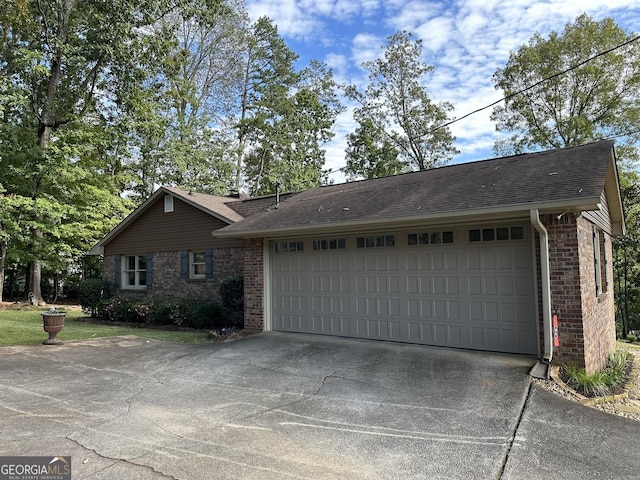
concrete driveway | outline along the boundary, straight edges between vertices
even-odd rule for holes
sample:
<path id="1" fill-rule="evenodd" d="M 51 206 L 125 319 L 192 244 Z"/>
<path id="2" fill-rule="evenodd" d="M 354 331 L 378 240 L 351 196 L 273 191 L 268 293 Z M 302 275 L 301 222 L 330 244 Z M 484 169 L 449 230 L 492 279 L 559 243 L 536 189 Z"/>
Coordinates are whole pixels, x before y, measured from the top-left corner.
<path id="1" fill-rule="evenodd" d="M 174 344 L 127 337 L 68 343 L 60 346 L 0 347 L 0 455 L 71 455 L 73 479 L 358 479 L 462 479 L 637 478 L 640 474 L 640 424 L 568 402 L 531 385 L 527 372 L 534 362 L 531 358 L 368 341 L 270 332 L 226 343 Z"/>

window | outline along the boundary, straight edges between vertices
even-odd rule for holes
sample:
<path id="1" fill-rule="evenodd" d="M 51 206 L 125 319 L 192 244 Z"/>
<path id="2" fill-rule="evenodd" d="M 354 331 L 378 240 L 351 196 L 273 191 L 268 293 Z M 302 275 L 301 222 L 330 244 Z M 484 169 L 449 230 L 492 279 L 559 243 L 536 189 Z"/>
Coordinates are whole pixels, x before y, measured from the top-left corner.
<path id="1" fill-rule="evenodd" d="M 206 262 L 205 251 L 190 251 L 189 254 L 189 278 L 206 278 Z"/>
<path id="2" fill-rule="evenodd" d="M 204 250 L 196 250 L 190 251 L 184 250 L 180 252 L 180 276 L 184 279 L 200 279 L 213 278 L 213 269 L 214 265 L 213 250 L 211 248 Z"/>
<path id="3" fill-rule="evenodd" d="M 356 240 L 356 248 L 377 248 L 390 247 L 395 246 L 395 235 L 378 235 L 376 236 L 358 237 Z"/>
<path id="4" fill-rule="evenodd" d="M 339 239 L 331 239 L 313 240 L 313 250 L 329 250 L 346 249 L 346 241 L 343 237 Z"/>
<path id="5" fill-rule="evenodd" d="M 454 236 L 453 231 L 436 231 L 434 232 L 410 233 L 407 237 L 407 243 L 409 246 L 416 245 L 426 245 L 449 244 L 454 243 Z"/>
<path id="6" fill-rule="evenodd" d="M 509 227 L 484 228 L 482 229 L 469 229 L 468 234 L 469 242 L 482 242 L 524 240 L 524 226 L 511 226 Z"/>
<path id="7" fill-rule="evenodd" d="M 607 269 L 607 264 L 605 243 L 606 243 L 604 232 L 600 231 L 597 227 L 593 226 L 592 229 L 594 253 L 594 271 L 596 291 L 596 296 L 600 295 L 608 290 Z"/>
<path id="8" fill-rule="evenodd" d="M 287 241 L 283 242 L 275 242 L 275 252 L 299 252 L 304 251 L 304 242 L 300 241 Z"/>
<path id="9" fill-rule="evenodd" d="M 165 213 L 169 213 L 174 211 L 174 204 L 173 199 L 174 199 L 172 195 L 165 195 L 164 198 L 164 211 Z"/>
<path id="10" fill-rule="evenodd" d="M 144 255 L 136 255 L 132 256 L 125 256 L 124 258 L 122 270 L 123 288 L 135 289 L 146 288 L 147 284 L 147 257 Z"/>

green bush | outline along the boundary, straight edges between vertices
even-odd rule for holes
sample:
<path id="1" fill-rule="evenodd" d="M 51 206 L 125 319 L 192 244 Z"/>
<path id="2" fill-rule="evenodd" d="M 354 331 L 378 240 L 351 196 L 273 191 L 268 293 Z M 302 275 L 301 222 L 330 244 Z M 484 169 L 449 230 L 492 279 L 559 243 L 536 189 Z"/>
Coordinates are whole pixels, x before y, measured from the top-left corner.
<path id="1" fill-rule="evenodd" d="M 153 314 L 155 307 L 152 301 L 145 301 L 132 297 L 126 297 L 122 296 L 112 298 L 106 303 L 102 309 L 102 319 L 114 322 L 131 323 L 152 323 L 153 319 Z"/>
<path id="2" fill-rule="evenodd" d="M 628 334 L 626 338 L 626 340 L 632 343 L 636 342 L 638 341 L 638 337 L 636 335 L 632 334 Z"/>
<path id="3" fill-rule="evenodd" d="M 207 303 L 201 303 L 196 305 L 190 317 L 191 321 L 191 327 L 200 329 L 203 328 L 212 329 L 221 327 L 221 321 L 222 317 L 221 312 L 221 308 L 219 304 L 215 302 L 211 302 Z"/>
<path id="4" fill-rule="evenodd" d="M 222 305 L 223 315 L 232 326 L 242 327 L 244 320 L 244 283 L 242 274 L 224 278 L 221 283 L 219 290 Z"/>
<path id="5" fill-rule="evenodd" d="M 627 350 L 618 349 L 610 354 L 607 367 L 602 371 L 588 376 L 583 368 L 579 368 L 573 365 L 565 366 L 564 370 L 567 380 L 567 384 L 579 392 L 588 397 L 595 396 L 602 396 L 607 395 L 623 384 L 626 379 L 632 356 Z"/>
<path id="6" fill-rule="evenodd" d="M 110 285 L 108 281 L 104 279 L 96 279 L 85 279 L 78 285 L 78 292 L 80 303 L 84 312 L 88 313 L 92 317 L 98 317 L 98 307 L 100 302 L 110 297 Z"/>
<path id="7" fill-rule="evenodd" d="M 217 303 L 190 296 L 162 303 L 149 299 L 143 299 L 132 297 L 120 296 L 101 302 L 98 307 L 100 318 L 107 321 L 129 323 L 142 323 L 160 325 L 172 325 L 190 328 L 205 329 L 219 328 L 223 326 L 221 306 Z"/>

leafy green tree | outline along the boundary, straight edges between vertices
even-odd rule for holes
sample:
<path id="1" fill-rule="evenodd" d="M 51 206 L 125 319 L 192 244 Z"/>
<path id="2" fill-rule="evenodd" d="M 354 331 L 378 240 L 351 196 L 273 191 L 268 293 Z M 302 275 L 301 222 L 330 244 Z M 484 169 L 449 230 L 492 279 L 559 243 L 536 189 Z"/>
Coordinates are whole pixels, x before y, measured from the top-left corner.
<path id="1" fill-rule="evenodd" d="M 620 170 L 620 185 L 626 220 L 627 232 L 625 236 L 613 238 L 614 260 L 614 281 L 617 311 L 616 316 L 619 334 L 625 339 L 630 330 L 640 330 L 640 174 L 634 169 L 623 166 Z"/>
<path id="2" fill-rule="evenodd" d="M 223 4 L 207 1 L 196 2 L 199 6 L 177 10 L 165 15 L 152 26 L 158 46 L 150 50 L 141 52 L 143 56 L 157 58 L 154 62 L 142 61 L 153 66 L 149 71 L 149 88 L 137 91 L 137 96 L 128 96 L 122 100 L 130 116 L 130 143 L 135 153 L 129 166 L 137 173 L 132 189 L 143 198 L 148 197 L 160 183 L 215 194 L 226 193 L 233 184 L 235 171 L 229 135 L 225 131 L 241 79 L 242 72 L 240 59 L 243 51 L 247 17 L 241 2 L 229 0 Z"/>
<path id="3" fill-rule="evenodd" d="M 497 88 L 502 90 L 507 98 L 504 104 L 495 108 L 492 115 L 499 131 L 512 133 L 509 137 L 496 142 L 495 149 L 498 154 L 514 154 L 536 149 L 562 148 L 575 146 L 605 138 L 617 138 L 619 143 L 616 150 L 619 161 L 621 189 L 626 216 L 627 236 L 614 238 L 614 275 L 620 333 L 625 337 L 631 325 L 640 328 L 640 225 L 638 219 L 640 204 L 640 179 L 636 170 L 639 154 L 637 146 L 640 136 L 640 45 L 609 17 L 598 22 L 582 14 L 561 33 L 552 32 L 547 39 L 537 34 L 517 51 L 512 53 L 505 68 L 497 70 L 493 77 Z"/>
<path id="4" fill-rule="evenodd" d="M 9 80 L 9 89 L 25 101 L 18 102 L 3 116 L 8 122 L 2 129 L 0 182 L 9 194 L 31 199 L 30 207 L 21 210 L 21 222 L 13 221 L 24 229 L 25 243 L 13 245 L 15 257 L 28 264 L 27 289 L 42 303 L 41 278 L 43 264 L 56 272 L 81 250 L 85 250 L 123 215 L 124 202 L 119 195 L 122 190 L 120 158 L 114 148 L 118 135 L 113 126 L 118 114 L 116 87 L 126 85 L 132 78 L 139 86 L 144 80 L 144 65 L 130 64 L 136 49 L 149 44 L 151 37 L 144 28 L 178 6 L 169 1 L 151 0 L 133 3 L 127 0 L 98 1 L 54 0 L 46 2 L 35 0 L 2 0 L 0 34 L 3 41 L 0 45 L 0 68 L 4 87 Z M 118 72 L 131 72 L 128 77 L 119 77 Z"/>
<path id="5" fill-rule="evenodd" d="M 322 147 L 333 135 L 332 128 L 336 117 L 343 108 L 337 98 L 332 71 L 320 62 L 314 61 L 297 73 L 293 65 L 298 56 L 288 48 L 275 27 L 268 18 L 261 18 L 254 24 L 252 34 L 248 41 L 244 82 L 239 110 L 238 133 L 238 165 L 244 173 L 245 180 L 252 194 L 273 193 L 278 185 L 281 190 L 292 191 L 319 185 L 323 180 L 324 151 Z"/>
<path id="6" fill-rule="evenodd" d="M 448 115 L 453 108 L 448 102 L 434 103 L 430 98 L 425 87 L 422 83 L 435 68 L 422 62 L 421 58 L 423 49 L 421 39 L 414 40 L 412 34 L 402 31 L 388 37 L 383 56 L 376 60 L 363 63 L 363 68 L 369 72 L 369 83 L 363 92 L 350 85 L 346 90 L 346 96 L 360 104 L 354 111 L 354 117 L 360 128 L 349 137 L 349 164 L 346 170 L 348 174 L 355 176 L 374 175 L 398 170 L 398 162 L 402 165 L 401 170 L 422 170 L 432 168 L 446 163 L 458 152 L 453 145 L 455 139 L 448 128 L 441 126 L 452 119 Z M 396 150 L 397 156 L 391 155 L 390 146 Z M 367 139 L 377 139 L 373 144 Z M 376 159 L 375 154 L 384 155 Z M 366 168 L 374 164 L 376 168 Z M 385 165 L 388 160 L 391 164 Z"/>
<path id="7" fill-rule="evenodd" d="M 377 178 L 399 174 L 411 170 L 409 166 L 399 160 L 397 150 L 389 138 L 378 135 L 378 130 L 371 119 L 365 118 L 360 123 L 355 132 L 348 134 L 346 154 L 347 165 L 345 169 L 348 173 L 347 177 L 351 180 L 355 180 L 359 178 Z"/>
<path id="8" fill-rule="evenodd" d="M 496 142 L 495 149 L 498 154 L 519 153 L 536 149 L 561 148 L 580 145 L 597 139 L 623 137 L 631 144 L 639 140 L 640 108 L 640 44 L 635 42 L 618 49 L 616 47 L 630 41 L 634 37 L 616 24 L 612 18 L 606 18 L 598 22 L 583 14 L 570 24 L 566 25 L 562 33 L 552 32 L 547 39 L 536 33 L 527 44 L 511 54 L 505 67 L 497 70 L 493 77 L 496 88 L 502 90 L 507 98 L 504 104 L 494 108 L 492 116 L 498 131 L 510 133 L 509 137 Z M 598 54 L 612 49 L 616 49 L 603 55 Z"/>

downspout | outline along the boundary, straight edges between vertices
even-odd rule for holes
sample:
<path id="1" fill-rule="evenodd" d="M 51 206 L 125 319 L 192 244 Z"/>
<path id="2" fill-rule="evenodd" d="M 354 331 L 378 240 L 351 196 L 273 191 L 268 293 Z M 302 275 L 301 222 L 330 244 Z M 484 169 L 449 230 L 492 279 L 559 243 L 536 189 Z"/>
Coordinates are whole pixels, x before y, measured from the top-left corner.
<path id="1" fill-rule="evenodd" d="M 537 208 L 530 211 L 530 222 L 539 234 L 540 240 L 541 285 L 542 291 L 543 324 L 544 334 L 544 352 L 543 361 L 547 363 L 551 363 L 553 355 L 553 329 L 551 311 L 550 267 L 549 260 L 549 248 L 548 233 L 545 227 L 540 220 Z"/>

